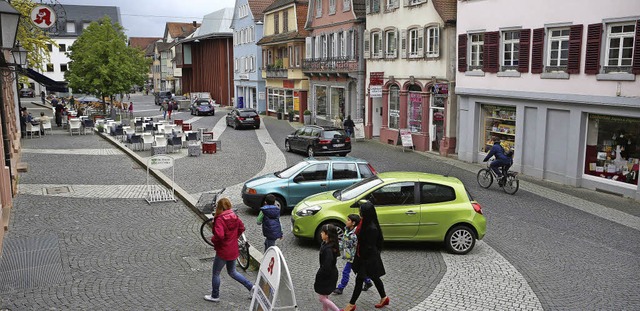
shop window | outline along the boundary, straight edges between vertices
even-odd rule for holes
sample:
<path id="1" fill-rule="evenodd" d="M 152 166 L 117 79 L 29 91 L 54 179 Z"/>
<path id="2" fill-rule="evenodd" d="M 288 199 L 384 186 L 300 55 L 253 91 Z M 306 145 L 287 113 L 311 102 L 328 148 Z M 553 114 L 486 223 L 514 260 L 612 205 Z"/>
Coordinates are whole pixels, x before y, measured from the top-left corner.
<path id="1" fill-rule="evenodd" d="M 317 85 L 315 86 L 316 110 L 316 114 L 317 116 L 326 118 L 328 116 L 327 101 L 327 90 L 326 86 L 321 86 Z"/>
<path id="2" fill-rule="evenodd" d="M 344 112 L 343 114 L 345 95 L 345 89 L 341 88 L 331 87 L 331 104 L 330 102 L 331 109 L 331 119 L 334 120 L 340 119 L 344 119 Z M 340 122 L 340 126 L 343 124 Z"/>
<path id="3" fill-rule="evenodd" d="M 399 120 L 400 112 L 399 108 L 400 92 L 400 88 L 396 85 L 392 85 L 389 89 L 389 98 L 388 121 L 388 127 L 392 129 L 399 129 Z"/>
<path id="4" fill-rule="evenodd" d="M 604 178 L 615 181 L 637 185 L 638 181 L 640 150 L 640 144 L 638 144 L 640 129 L 640 118 L 632 118 L 619 116 L 601 115 L 590 114 L 588 123 L 587 140 L 585 155 L 585 174 Z"/>
<path id="5" fill-rule="evenodd" d="M 500 140 L 503 147 L 506 151 L 515 149 L 516 123 L 516 108 L 507 106 L 486 105 L 482 105 L 481 128 L 480 132 L 485 134 L 480 139 L 480 152 L 488 152 L 494 144 L 494 137 Z"/>

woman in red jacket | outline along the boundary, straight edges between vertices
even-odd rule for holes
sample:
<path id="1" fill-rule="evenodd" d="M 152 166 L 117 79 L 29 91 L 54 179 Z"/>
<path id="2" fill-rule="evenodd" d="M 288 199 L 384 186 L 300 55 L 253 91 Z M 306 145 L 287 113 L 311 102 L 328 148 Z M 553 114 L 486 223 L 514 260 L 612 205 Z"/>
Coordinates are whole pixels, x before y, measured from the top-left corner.
<path id="1" fill-rule="evenodd" d="M 228 274 L 234 279 L 243 285 L 249 291 L 253 291 L 253 284 L 235 270 L 236 260 L 239 256 L 238 241 L 238 237 L 245 231 L 245 227 L 243 223 L 231 209 L 232 205 L 228 198 L 222 198 L 217 203 L 214 219 L 213 234 L 212 241 L 216 250 L 216 254 L 213 262 L 212 285 L 212 290 L 210 295 L 205 295 L 204 299 L 208 301 L 219 302 L 220 273 L 226 265 Z"/>

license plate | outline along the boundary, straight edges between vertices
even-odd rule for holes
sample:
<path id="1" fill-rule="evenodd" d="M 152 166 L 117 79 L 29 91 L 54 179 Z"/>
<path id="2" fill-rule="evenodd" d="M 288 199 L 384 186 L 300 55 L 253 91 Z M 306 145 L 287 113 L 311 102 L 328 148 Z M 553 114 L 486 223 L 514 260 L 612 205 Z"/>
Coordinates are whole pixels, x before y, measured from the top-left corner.
<path id="1" fill-rule="evenodd" d="M 252 121 L 255 119 L 251 118 L 247 118 L 244 120 L 248 121 Z"/>
<path id="2" fill-rule="evenodd" d="M 333 147 L 343 147 L 346 145 L 344 144 L 333 144 Z"/>

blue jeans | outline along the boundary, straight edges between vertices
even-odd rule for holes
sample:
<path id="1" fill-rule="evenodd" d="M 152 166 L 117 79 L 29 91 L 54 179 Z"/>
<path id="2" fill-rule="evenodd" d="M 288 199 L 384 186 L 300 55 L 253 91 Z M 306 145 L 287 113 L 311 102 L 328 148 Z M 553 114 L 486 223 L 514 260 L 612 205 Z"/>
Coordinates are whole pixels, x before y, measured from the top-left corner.
<path id="1" fill-rule="evenodd" d="M 344 289 L 347 285 L 349 281 L 351 270 L 352 272 L 352 264 L 351 262 L 347 262 L 342 272 L 342 277 L 341 281 L 338 286 L 339 289 Z M 371 279 L 367 277 L 364 282 L 367 284 L 371 284 Z"/>
<path id="2" fill-rule="evenodd" d="M 236 260 L 225 260 L 220 258 L 216 256 L 213 262 L 212 283 L 212 287 L 211 296 L 215 298 L 219 298 L 220 274 L 224 266 L 226 265 L 228 274 L 235 280 L 242 284 L 247 290 L 251 290 L 253 284 L 249 281 L 241 274 L 237 272 L 235 268 L 236 264 Z"/>
<path id="3" fill-rule="evenodd" d="M 275 246 L 276 240 L 277 239 L 265 239 L 264 246 L 265 247 L 264 249 L 265 253 L 267 249 L 272 246 Z"/>

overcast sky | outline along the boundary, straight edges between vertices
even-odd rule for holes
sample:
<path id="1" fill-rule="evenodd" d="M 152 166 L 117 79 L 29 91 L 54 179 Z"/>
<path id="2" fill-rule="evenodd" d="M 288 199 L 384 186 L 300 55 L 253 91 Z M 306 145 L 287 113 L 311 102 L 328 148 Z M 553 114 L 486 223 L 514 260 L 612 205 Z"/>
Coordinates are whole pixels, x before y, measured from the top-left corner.
<path id="1" fill-rule="evenodd" d="M 115 6 L 119 7 L 123 26 L 128 37 L 163 37 L 166 22 L 191 22 L 195 20 L 200 24 L 204 15 L 226 7 L 234 7 L 236 0 L 57 0 L 63 5 L 67 4 L 84 5 L 109 6 Z"/>

